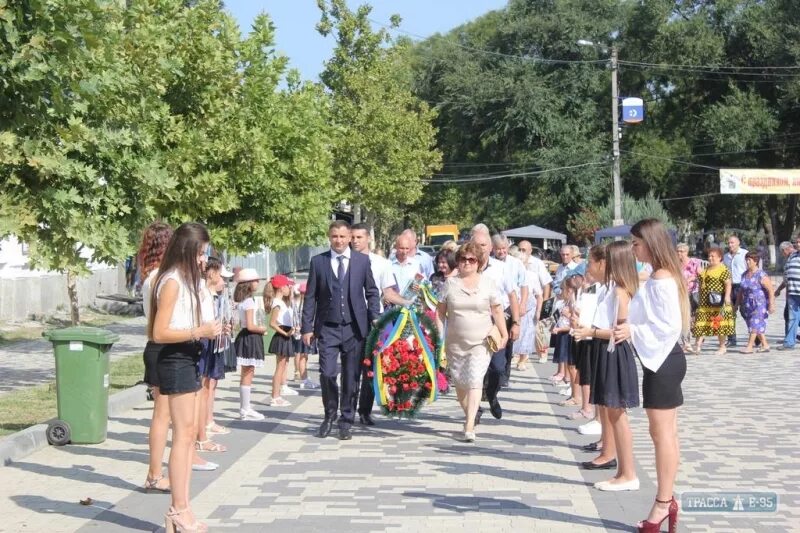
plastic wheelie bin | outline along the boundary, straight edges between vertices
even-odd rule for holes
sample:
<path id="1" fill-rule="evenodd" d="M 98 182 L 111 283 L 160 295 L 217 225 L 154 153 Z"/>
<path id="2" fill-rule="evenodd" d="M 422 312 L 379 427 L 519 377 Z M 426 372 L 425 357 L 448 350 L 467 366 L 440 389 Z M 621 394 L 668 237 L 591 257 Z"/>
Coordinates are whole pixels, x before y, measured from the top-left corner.
<path id="1" fill-rule="evenodd" d="M 53 343 L 56 366 L 56 374 L 58 419 L 49 424 L 47 432 L 48 441 L 53 445 L 63 445 L 71 442 L 75 444 L 93 444 L 102 442 L 106 439 L 108 415 L 109 363 L 109 350 L 119 338 L 118 334 L 99 328 L 79 326 L 56 330 L 44 331 L 43 336 Z"/>

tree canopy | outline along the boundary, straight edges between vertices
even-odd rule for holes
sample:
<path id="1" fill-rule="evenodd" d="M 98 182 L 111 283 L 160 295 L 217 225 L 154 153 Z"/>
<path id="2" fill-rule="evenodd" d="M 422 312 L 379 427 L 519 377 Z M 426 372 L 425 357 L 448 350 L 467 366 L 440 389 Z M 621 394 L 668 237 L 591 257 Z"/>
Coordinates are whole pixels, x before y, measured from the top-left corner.
<path id="1" fill-rule="evenodd" d="M 737 224 L 760 228 L 768 238 L 786 239 L 796 226 L 797 196 L 719 196 L 718 167 L 797 168 L 800 83 L 800 4 L 786 0 L 743 0 L 674 2 L 670 0 L 573 2 L 566 0 L 511 0 L 506 6 L 451 31 L 417 43 L 414 48 L 414 91 L 438 111 L 438 145 L 444 155 L 444 169 L 426 197 L 413 208 L 420 218 L 433 213 L 435 222 L 482 220 L 497 228 L 534 223 L 564 230 L 569 217 L 588 207 L 604 205 L 611 192 L 610 161 L 611 129 L 608 48 L 613 45 L 619 49 L 620 96 L 639 96 L 645 101 L 646 119 L 643 124 L 622 129 L 622 189 L 636 200 L 652 194 L 681 228 L 699 229 Z M 579 46 L 578 40 L 595 42 L 595 47 Z"/>

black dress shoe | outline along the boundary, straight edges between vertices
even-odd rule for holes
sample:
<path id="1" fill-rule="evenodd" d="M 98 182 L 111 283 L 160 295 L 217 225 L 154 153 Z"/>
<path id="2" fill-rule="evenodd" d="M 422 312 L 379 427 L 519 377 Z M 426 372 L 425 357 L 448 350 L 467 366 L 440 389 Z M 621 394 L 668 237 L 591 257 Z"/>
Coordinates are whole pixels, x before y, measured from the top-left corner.
<path id="1" fill-rule="evenodd" d="M 333 419 L 325 419 L 320 426 L 316 434 L 317 437 L 321 438 L 325 438 L 331 433 L 333 424 Z"/>
<path id="2" fill-rule="evenodd" d="M 617 462 L 615 458 L 605 463 L 598 464 L 591 461 L 587 461 L 582 463 L 583 468 L 588 470 L 592 470 L 617 469 Z"/>
<path id="3" fill-rule="evenodd" d="M 582 447 L 583 450 L 592 452 L 601 450 L 600 443 L 598 442 L 593 442 L 589 444 Z"/>
<path id="4" fill-rule="evenodd" d="M 483 409 L 479 407 L 478 411 L 476 413 L 474 423 L 475 426 L 479 425 L 480 423 L 481 418 L 483 414 Z"/>
<path id="5" fill-rule="evenodd" d="M 493 417 L 497 419 L 502 419 L 502 408 L 497 398 L 495 397 L 489 402 L 490 406 L 490 411 Z"/>
<path id="6" fill-rule="evenodd" d="M 372 419 L 371 414 L 363 414 L 359 416 L 360 418 L 360 423 L 363 425 L 370 426 L 374 426 L 375 424 L 374 420 Z"/>
<path id="7" fill-rule="evenodd" d="M 351 431 L 349 427 L 340 427 L 339 430 L 339 439 L 342 440 L 350 440 L 352 439 L 352 435 Z"/>

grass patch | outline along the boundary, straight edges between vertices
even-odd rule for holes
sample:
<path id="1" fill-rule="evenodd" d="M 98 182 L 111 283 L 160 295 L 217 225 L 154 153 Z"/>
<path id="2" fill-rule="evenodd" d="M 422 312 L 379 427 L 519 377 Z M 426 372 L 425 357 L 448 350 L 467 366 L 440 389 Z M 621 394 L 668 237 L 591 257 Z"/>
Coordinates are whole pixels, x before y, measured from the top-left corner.
<path id="1" fill-rule="evenodd" d="M 57 416 L 56 382 L 51 382 L 46 384 L 26 388 L 0 395 L 0 437 L 4 436 L 51 419 Z M 141 380 L 144 370 L 142 354 L 132 354 L 110 362 L 110 380 L 109 395 L 132 386 Z"/>
<path id="2" fill-rule="evenodd" d="M 50 317 L 43 322 L 30 325 L 24 325 L 11 329 L 0 331 L 0 346 L 6 345 L 16 342 L 41 339 L 43 330 L 56 329 L 71 327 L 71 322 L 66 319 L 55 317 Z M 119 322 L 127 317 L 87 309 L 81 311 L 81 321 L 80 325 L 85 326 L 98 327 L 102 327 Z"/>

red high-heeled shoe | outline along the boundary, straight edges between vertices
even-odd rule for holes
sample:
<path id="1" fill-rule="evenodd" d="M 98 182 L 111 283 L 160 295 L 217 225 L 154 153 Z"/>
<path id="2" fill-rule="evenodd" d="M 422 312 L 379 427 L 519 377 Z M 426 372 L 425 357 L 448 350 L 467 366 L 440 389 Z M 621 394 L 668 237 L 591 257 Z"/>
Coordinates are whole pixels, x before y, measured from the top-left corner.
<path id="1" fill-rule="evenodd" d="M 660 533 L 663 522 L 669 518 L 668 527 L 668 533 L 676 533 L 677 529 L 678 515 L 679 508 L 677 502 L 674 497 L 670 500 L 664 501 L 656 499 L 656 502 L 664 504 L 669 504 L 668 513 L 660 522 L 656 523 L 645 520 L 638 523 L 637 527 L 639 533 Z"/>

